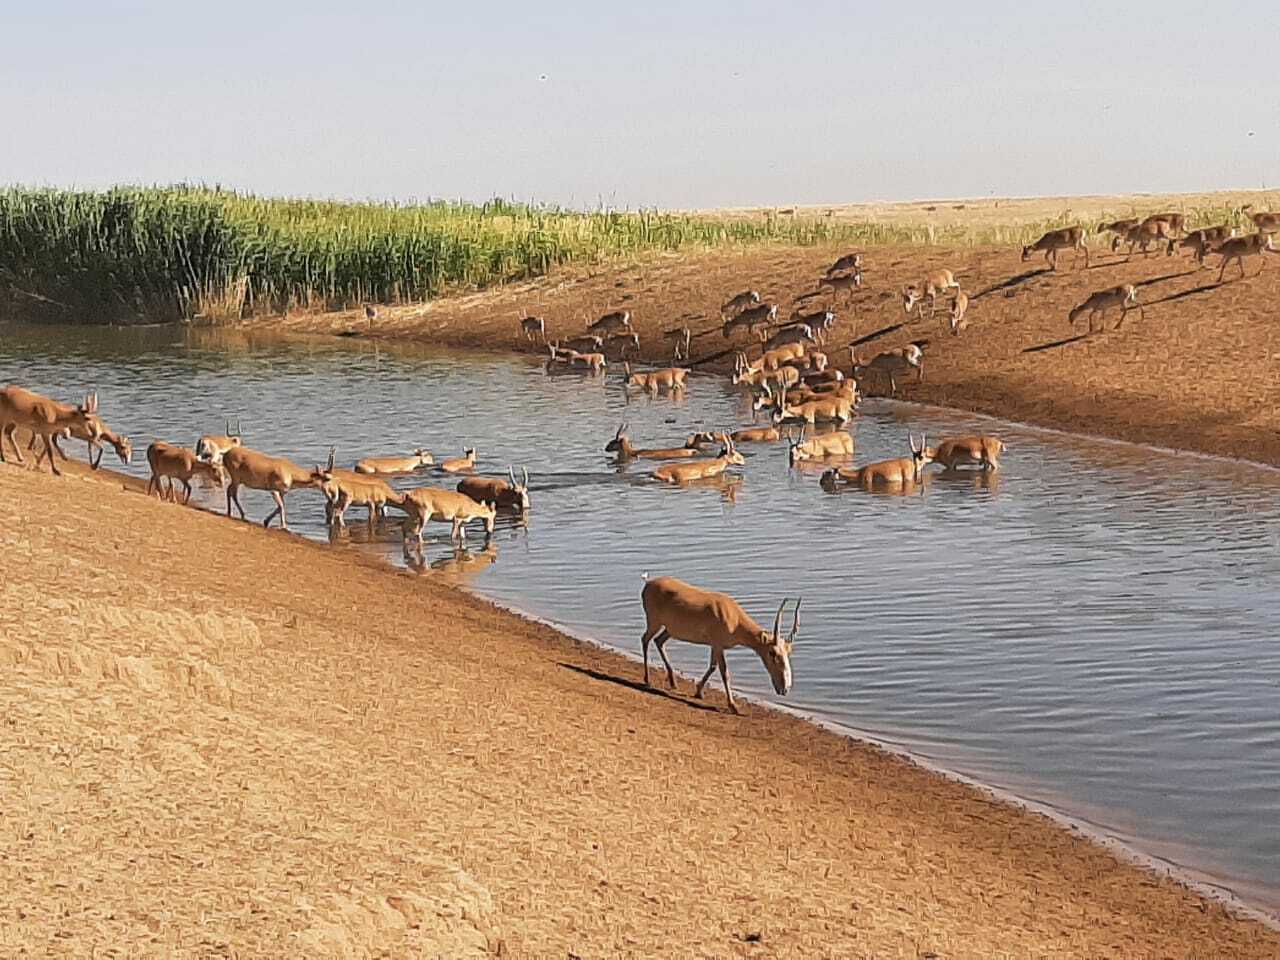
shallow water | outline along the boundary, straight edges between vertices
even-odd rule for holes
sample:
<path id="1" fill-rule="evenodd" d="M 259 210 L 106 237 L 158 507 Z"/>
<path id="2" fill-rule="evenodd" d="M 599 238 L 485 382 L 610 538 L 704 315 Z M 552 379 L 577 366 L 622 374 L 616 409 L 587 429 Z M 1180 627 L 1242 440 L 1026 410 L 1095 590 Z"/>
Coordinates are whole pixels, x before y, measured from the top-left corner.
<path id="1" fill-rule="evenodd" d="M 507 463 L 529 467 L 535 509 L 526 527 L 503 521 L 488 551 L 478 530 L 471 532 L 472 552 L 455 553 L 441 524 L 426 554 L 429 575 L 461 577 L 480 594 L 636 653 L 644 621 L 638 598 L 643 572 L 669 574 L 734 594 L 764 622 L 784 595 L 805 597 L 789 706 L 894 743 L 940 765 L 1079 817 L 1144 852 L 1183 863 L 1272 911 L 1280 906 L 1280 481 L 1277 471 L 1041 432 L 931 409 L 868 401 L 855 427 L 859 462 L 905 453 L 906 433 L 996 432 L 1010 444 L 999 479 L 937 477 L 909 496 L 822 492 L 815 473 L 787 470 L 785 445 L 749 446 L 741 484 L 676 491 L 647 478 L 653 464 L 617 469 L 601 451 L 623 420 L 637 443 L 679 443 L 690 430 L 748 423 L 750 414 L 736 393 L 718 378 L 697 378 L 685 401 L 628 399 L 618 381 L 548 375 L 532 360 L 333 341 L 285 345 L 169 329 L 0 328 L 0 378 L 69 399 L 96 385 L 107 422 L 132 436 L 139 451 L 129 472 L 145 477 L 145 444 L 154 437 L 187 443 L 239 416 L 250 446 L 315 464 L 336 443 L 340 462 L 427 445 L 439 457 L 477 446 L 482 473 L 505 473 Z M 382 529 L 369 541 L 360 509 L 339 545 L 402 561 L 398 529 Z M 776 701 L 764 670 L 748 651 L 729 655 L 735 690 Z M 326 540 L 320 494 L 302 490 L 289 496 L 291 527 Z M 677 668 L 697 676 L 706 665 L 700 648 L 670 645 Z M 252 519 L 270 511 L 269 497 L 246 491 L 241 498 Z M 453 483 L 428 473 L 414 482 Z M 220 508 L 217 492 L 199 495 Z"/>

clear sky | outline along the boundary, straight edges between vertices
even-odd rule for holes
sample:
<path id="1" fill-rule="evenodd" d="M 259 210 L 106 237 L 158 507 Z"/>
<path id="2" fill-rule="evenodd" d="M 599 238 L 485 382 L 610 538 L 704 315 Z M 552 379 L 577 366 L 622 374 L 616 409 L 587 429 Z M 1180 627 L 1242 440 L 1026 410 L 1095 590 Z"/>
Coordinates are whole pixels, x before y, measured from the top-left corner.
<path id="1" fill-rule="evenodd" d="M 294 3 L 85 3 L 0 1 L 0 182 L 84 186 L 189 180 L 272 193 L 364 198 L 505 197 L 582 205 L 700 207 L 966 196 L 1193 190 L 1280 185 L 1280 2 L 974 2 L 968 3 L 608 2 Z"/>

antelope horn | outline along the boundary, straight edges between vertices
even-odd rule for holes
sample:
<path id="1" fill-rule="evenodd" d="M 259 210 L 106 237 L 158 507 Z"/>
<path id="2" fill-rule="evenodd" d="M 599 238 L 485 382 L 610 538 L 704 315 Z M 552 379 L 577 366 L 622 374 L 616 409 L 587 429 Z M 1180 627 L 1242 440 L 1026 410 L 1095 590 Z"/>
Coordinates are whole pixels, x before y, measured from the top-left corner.
<path id="1" fill-rule="evenodd" d="M 793 618 L 793 625 L 788 638 L 788 643 L 792 643 L 797 633 L 798 627 L 799 610 L 802 603 L 802 597 L 797 597 Z"/>
<path id="2" fill-rule="evenodd" d="M 781 619 L 787 600 L 785 597 L 780 605 L 775 616 L 775 621 L 773 629 L 773 637 L 775 642 L 777 642 L 779 638 L 779 634 Z"/>
<path id="3" fill-rule="evenodd" d="M 235 436 L 241 438 L 242 438 L 242 430 L 241 421 L 238 416 L 236 423 L 236 431 Z"/>
<path id="4" fill-rule="evenodd" d="M 330 471 L 334 470 L 336 458 L 336 445 L 331 445 L 329 449 L 327 468 Z"/>
<path id="5" fill-rule="evenodd" d="M 517 485 L 514 473 L 513 467 L 509 465 L 509 471 L 508 469 L 510 483 L 513 488 Z"/>
<path id="6" fill-rule="evenodd" d="M 231 427 L 229 418 L 224 419 L 224 429 L 225 433 L 228 437 L 232 436 Z"/>
<path id="7" fill-rule="evenodd" d="M 527 468 L 522 466 L 523 485 L 527 488 L 529 481 L 529 476 Z"/>

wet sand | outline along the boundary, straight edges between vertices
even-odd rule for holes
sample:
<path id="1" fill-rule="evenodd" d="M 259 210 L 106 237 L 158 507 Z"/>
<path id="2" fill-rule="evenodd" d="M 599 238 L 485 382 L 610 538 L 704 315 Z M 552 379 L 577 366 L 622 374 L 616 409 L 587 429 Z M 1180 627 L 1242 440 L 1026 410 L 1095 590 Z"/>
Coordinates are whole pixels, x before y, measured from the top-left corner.
<path id="1" fill-rule="evenodd" d="M 734 718 L 715 692 L 706 703 L 639 686 L 640 666 L 460 593 L 449 581 L 402 572 L 281 533 L 148 499 L 113 474 L 54 476 L 0 465 L 0 655 L 5 732 L 0 741 L 0 806 L 6 838 L 0 852 L 0 953 L 41 955 L 667 957 L 1220 958 L 1280 956 L 1280 934 L 1110 853 L 1066 828 L 868 746 L 752 704 Z M 295 509 L 319 509 L 314 493 L 293 493 Z M 762 669 L 749 654 L 730 657 L 737 672 Z"/>

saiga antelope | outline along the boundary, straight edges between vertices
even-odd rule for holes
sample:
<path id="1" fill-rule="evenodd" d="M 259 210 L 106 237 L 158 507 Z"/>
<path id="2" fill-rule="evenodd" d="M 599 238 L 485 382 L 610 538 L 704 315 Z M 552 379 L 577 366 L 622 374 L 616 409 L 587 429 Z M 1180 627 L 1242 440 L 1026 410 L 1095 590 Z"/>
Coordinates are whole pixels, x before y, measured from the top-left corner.
<path id="1" fill-rule="evenodd" d="M 763 352 L 767 352 L 783 346 L 798 345 L 805 349 L 817 344 L 817 338 L 809 325 L 801 323 L 794 323 L 780 329 L 766 339 L 763 330 L 760 334 Z"/>
<path id="2" fill-rule="evenodd" d="M 198 457 L 205 460 L 220 462 L 224 454 L 231 449 L 242 445 L 242 431 L 238 419 L 235 431 L 231 429 L 230 419 L 224 421 L 224 435 L 204 435 L 197 439 L 195 450 Z"/>
<path id="3" fill-rule="evenodd" d="M 686 390 L 686 378 L 691 371 L 687 368 L 672 367 L 637 373 L 631 373 L 630 363 L 624 363 L 625 386 L 643 389 L 655 396 L 661 388 L 674 393 Z"/>
<path id="4" fill-rule="evenodd" d="M 288 530 L 284 495 L 293 488 L 318 487 L 325 481 L 326 473 L 319 465 L 310 470 L 304 469 L 286 458 L 276 457 L 238 445 L 225 452 L 221 462 L 228 476 L 227 497 L 227 515 L 231 517 L 233 504 L 238 511 L 242 520 L 247 519 L 238 498 L 238 492 L 241 486 L 270 492 L 276 504 L 276 509 L 263 520 L 265 529 L 278 514 L 281 528 Z"/>
<path id="5" fill-rule="evenodd" d="M 440 462 L 439 469 L 444 472 L 451 473 L 468 472 L 475 468 L 476 460 L 476 448 L 466 448 L 463 457 L 446 458 Z"/>
<path id="6" fill-rule="evenodd" d="M 674 639 L 710 647 L 710 665 L 695 689 L 695 697 L 701 699 L 707 682 L 716 668 L 720 672 L 729 708 L 735 714 L 739 713 L 731 689 L 725 651 L 737 647 L 749 647 L 759 656 L 770 676 L 775 691 L 784 697 L 793 685 L 790 657 L 798 627 L 798 614 L 803 599 L 797 597 L 790 634 L 784 642 L 779 633 L 781 618 L 788 599 L 783 600 L 776 615 L 772 636 L 760 627 L 735 600 L 724 594 L 705 590 L 671 577 L 658 577 L 645 583 L 641 595 L 647 623 L 642 639 L 645 685 L 650 686 L 648 658 L 650 642 L 655 645 L 666 669 L 670 688 L 676 689 L 675 675 L 664 648 L 667 640 Z"/>
<path id="7" fill-rule="evenodd" d="M 620 359 L 625 359 L 629 353 L 638 353 L 640 346 L 639 335 L 634 332 L 629 333 L 617 334 L 608 337 L 603 344 L 603 351 L 607 357 L 614 356 Z"/>
<path id="8" fill-rule="evenodd" d="M 980 465 L 984 471 L 994 472 L 999 470 L 999 460 L 1005 449 L 1005 444 L 996 437 L 982 435 L 945 439 L 935 448 L 928 448 L 926 452 L 930 461 L 942 465 L 946 470 L 951 471 L 962 465 Z"/>
<path id="9" fill-rule="evenodd" d="M 776 426 L 756 427 L 740 429 L 731 433 L 730 438 L 736 443 L 757 443 L 776 442 L 780 440 L 782 436 L 780 429 Z"/>
<path id="10" fill-rule="evenodd" d="M 583 334 L 560 341 L 556 341 L 556 348 L 572 352 L 581 353 L 599 352 L 603 349 L 604 338 L 598 335 L 590 334 Z"/>
<path id="11" fill-rule="evenodd" d="M 795 367 L 787 365 L 777 366 L 771 369 L 756 368 L 747 364 L 744 354 L 735 362 L 735 368 L 731 376 L 731 381 L 735 386 L 744 384 L 761 389 L 770 394 L 773 387 L 783 388 L 797 384 L 800 379 L 800 373 Z"/>
<path id="12" fill-rule="evenodd" d="M 469 497 L 477 502 L 494 506 L 497 510 L 508 510 L 522 515 L 528 512 L 530 508 L 528 489 L 529 478 L 527 469 L 522 467 L 522 481 L 517 481 L 513 467 L 509 467 L 509 482 L 498 478 L 488 478 L 472 477 L 463 479 L 456 488 L 457 492 Z"/>
<path id="13" fill-rule="evenodd" d="M 525 317 L 520 320 L 520 325 L 522 333 L 525 339 L 531 342 L 535 339 L 535 334 L 544 344 L 546 340 L 544 319 L 539 317 Z"/>
<path id="14" fill-rule="evenodd" d="M 814 436 L 806 440 L 803 427 L 799 439 L 793 439 L 791 433 L 787 434 L 789 462 L 793 468 L 803 462 L 853 456 L 854 442 L 852 435 L 844 431 L 840 431 Z"/>
<path id="15" fill-rule="evenodd" d="M 663 339 L 673 342 L 673 364 L 688 360 L 692 336 L 691 330 L 687 325 L 672 330 L 668 330 L 663 333 Z"/>
<path id="16" fill-rule="evenodd" d="M 807 351 L 806 345 L 800 343 L 783 344 L 770 350 L 765 350 L 753 366 L 758 369 L 769 370 L 774 370 L 803 358 Z"/>
<path id="17" fill-rule="evenodd" d="M 1175 234 L 1184 232 L 1186 219 L 1185 214 L 1169 212 L 1171 213 L 1160 213 L 1149 215 L 1141 223 L 1148 224 L 1158 222 L 1166 224 L 1169 230 Z"/>
<path id="18" fill-rule="evenodd" d="M 1180 240 L 1176 241 L 1170 240 L 1167 250 L 1167 255 L 1172 255 L 1175 250 L 1191 250 L 1194 258 L 1198 265 L 1204 266 L 1206 255 L 1223 242 L 1234 237 L 1234 228 L 1224 225 L 1198 229 L 1190 232 Z"/>
<path id="19" fill-rule="evenodd" d="M 957 335 L 967 327 L 968 323 L 965 317 L 970 298 L 962 291 L 957 291 L 952 301 L 949 314 L 950 328 L 953 335 Z"/>
<path id="20" fill-rule="evenodd" d="M 772 417 L 775 424 L 780 424 L 787 420 L 797 420 L 812 424 L 819 421 L 843 424 L 852 418 L 856 399 L 856 390 L 852 396 L 846 395 L 825 396 L 803 401 L 794 405 L 787 403 L 787 393 L 784 388 L 779 404 Z"/>
<path id="21" fill-rule="evenodd" d="M 948 290 L 953 289 L 959 291 L 960 285 L 950 269 L 942 269 L 926 277 L 920 285 L 909 285 L 903 288 L 902 299 L 905 311 L 909 315 L 917 304 L 922 304 L 927 297 L 931 317 L 934 311 L 937 297 Z"/>
<path id="22" fill-rule="evenodd" d="M 1099 224 L 1098 233 L 1108 232 L 1114 234 L 1110 243 L 1111 252 L 1115 253 L 1127 233 L 1141 221 L 1135 217 Z"/>
<path id="23" fill-rule="evenodd" d="M 1137 299 L 1137 289 L 1132 283 L 1119 286 L 1096 292 L 1069 312 L 1068 318 L 1072 328 L 1081 315 L 1087 314 L 1089 325 L 1089 333 L 1094 333 L 1094 316 L 1102 316 L 1105 324 L 1105 312 L 1113 307 L 1120 307 L 1122 313 L 1115 329 L 1120 328 L 1125 316 L 1129 310 L 1135 308 L 1139 310 L 1141 318 L 1145 320 L 1145 311 Z"/>
<path id="24" fill-rule="evenodd" d="M 605 447 L 605 453 L 616 453 L 619 464 L 638 459 L 649 459 L 670 460 L 695 457 L 699 453 L 696 445 L 687 445 L 683 447 L 665 448 L 637 448 L 632 445 L 626 433 L 627 425 L 622 423 L 616 431 L 615 436 Z"/>
<path id="25" fill-rule="evenodd" d="M 571 369 L 582 369 L 595 376 L 603 373 L 607 366 L 607 360 L 603 353 L 596 352 L 590 353 L 582 353 L 572 350 L 563 350 L 556 344 L 548 344 L 550 355 L 547 366 L 548 372 L 557 365 Z"/>
<path id="26" fill-rule="evenodd" d="M 862 254 L 857 252 L 840 256 L 827 270 L 825 275 L 829 277 L 840 273 L 846 270 L 856 270 L 860 272 L 862 264 Z"/>
<path id="27" fill-rule="evenodd" d="M 71 431 L 93 431 L 92 423 L 98 409 L 97 392 L 87 395 L 79 406 L 64 404 L 15 385 L 9 385 L 0 391 L 0 462 L 5 462 L 4 439 L 8 437 L 19 464 L 26 464 L 15 435 L 19 426 L 44 440 L 44 448 L 34 461 L 37 469 L 41 459 L 47 456 L 53 475 L 62 475 L 55 462 L 55 439 L 60 436 L 70 436 Z"/>
<path id="28" fill-rule="evenodd" d="M 628 310 L 618 310 L 604 315 L 587 326 L 587 333 L 602 337 L 620 333 L 631 333 L 631 316 Z"/>
<path id="29" fill-rule="evenodd" d="M 761 302 L 760 294 L 754 290 L 745 290 L 733 296 L 720 307 L 722 317 L 736 313 Z"/>
<path id="30" fill-rule="evenodd" d="M 465 523 L 475 520 L 483 520 L 487 538 L 492 536 L 496 517 L 496 508 L 487 504 L 482 504 L 461 493 L 428 487 L 422 487 L 399 493 L 390 503 L 407 514 L 410 520 L 406 523 L 405 540 L 416 538 L 420 546 L 425 538 L 425 523 L 434 519 L 452 523 L 451 539 L 456 542 L 465 542 Z"/>
<path id="31" fill-rule="evenodd" d="M 354 472 L 366 475 L 411 473 L 423 467 L 434 465 L 434 458 L 430 452 L 418 447 L 412 454 L 404 456 L 388 456 L 363 458 L 354 463 Z"/>
<path id="32" fill-rule="evenodd" d="M 920 482 L 923 469 L 931 460 L 931 453 L 926 444 L 926 438 L 923 434 L 918 447 L 913 437 L 909 435 L 911 456 L 876 462 L 856 469 L 835 468 L 824 473 L 819 483 L 826 489 L 833 489 L 840 483 L 859 486 L 868 489 L 879 486 L 903 486 Z"/>
<path id="33" fill-rule="evenodd" d="M 901 348 L 884 351 L 868 361 L 860 361 L 855 352 L 855 348 L 850 345 L 852 372 L 856 378 L 861 371 L 872 371 L 887 377 L 891 388 L 891 395 L 896 395 L 896 376 L 914 369 L 917 373 L 917 380 L 922 381 L 924 376 L 923 361 L 923 353 L 919 345 L 913 343 Z"/>
<path id="34" fill-rule="evenodd" d="M 110 444 L 123 464 L 130 464 L 132 457 L 132 444 L 128 437 L 115 433 L 97 415 L 90 416 L 84 426 L 74 425 L 68 428 L 66 434 L 69 439 L 80 439 L 86 441 L 89 466 L 93 470 L 99 470 L 104 450 L 103 443 Z M 69 459 L 59 444 L 59 436 L 52 437 L 55 453 L 64 461 Z M 27 446 L 28 451 L 34 450 L 39 439 L 33 432 Z"/>
<path id="35" fill-rule="evenodd" d="M 1258 233 L 1251 235 L 1229 239 L 1218 246 L 1214 252 L 1223 257 L 1218 282 L 1222 282 L 1228 263 L 1235 259 L 1240 269 L 1240 278 L 1244 279 L 1245 273 L 1243 262 L 1246 257 L 1258 256 L 1265 252 L 1279 253 L 1270 234 Z"/>
<path id="36" fill-rule="evenodd" d="M 829 288 L 833 299 L 842 290 L 845 294 L 846 301 L 851 300 L 855 291 L 862 286 L 862 276 L 859 270 L 849 274 L 831 275 L 824 276 L 818 283 L 818 291 Z"/>
<path id="37" fill-rule="evenodd" d="M 734 315 L 725 319 L 722 325 L 722 335 L 726 340 L 738 327 L 745 327 L 749 333 L 754 333 L 757 327 L 768 326 L 776 321 L 778 309 L 776 304 L 761 303 L 755 306 L 749 307 Z"/>
<path id="38" fill-rule="evenodd" d="M 1158 219 L 1149 219 L 1141 222 L 1127 231 L 1123 241 L 1129 245 L 1125 260 L 1132 258 L 1135 247 L 1139 247 L 1144 257 L 1148 257 L 1150 245 L 1162 243 L 1169 244 L 1177 239 L 1176 233 L 1167 221 Z"/>
<path id="39" fill-rule="evenodd" d="M 1252 204 L 1247 204 L 1241 207 L 1241 213 L 1251 221 L 1258 232 L 1270 234 L 1280 231 L 1280 213 L 1261 211 L 1252 213 Z"/>
<path id="40" fill-rule="evenodd" d="M 160 441 L 156 441 L 148 446 L 145 454 L 152 473 L 145 490 L 148 497 L 154 489 L 160 498 L 176 502 L 175 480 L 183 483 L 185 493 L 183 503 L 188 504 L 192 494 L 192 480 L 199 477 L 209 480 L 220 489 L 224 487 L 227 479 L 226 472 L 220 462 L 201 459 L 194 450 Z M 168 479 L 168 490 L 163 482 Z"/>
<path id="41" fill-rule="evenodd" d="M 694 459 L 684 462 L 664 464 L 653 472 L 654 477 L 666 483 L 679 485 L 712 478 L 723 474 L 729 466 L 745 464 L 745 460 L 736 450 L 732 441 L 727 435 L 721 434 L 722 449 L 719 455 L 713 458 Z"/>
<path id="42" fill-rule="evenodd" d="M 1084 254 L 1086 269 L 1089 265 L 1089 250 L 1086 244 L 1087 234 L 1083 227 L 1078 225 L 1048 232 L 1033 244 L 1023 246 L 1021 258 L 1023 262 L 1028 261 L 1038 251 L 1044 252 L 1046 262 L 1056 271 L 1058 250 L 1073 249 L 1073 266 L 1080 253 Z"/>
<path id="43" fill-rule="evenodd" d="M 395 501 L 398 495 L 386 482 L 375 475 L 367 472 L 340 470 L 335 467 L 336 448 L 331 447 L 328 462 L 320 488 L 326 500 L 326 521 L 331 524 L 336 522 L 339 527 L 345 527 L 345 513 L 353 505 L 366 506 L 368 510 L 368 523 L 371 529 L 379 515 L 385 515 L 386 506 Z"/>

